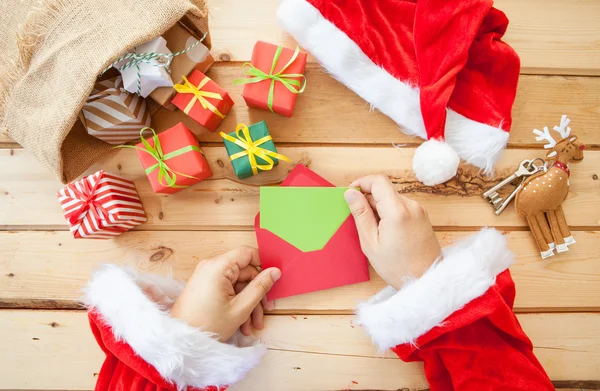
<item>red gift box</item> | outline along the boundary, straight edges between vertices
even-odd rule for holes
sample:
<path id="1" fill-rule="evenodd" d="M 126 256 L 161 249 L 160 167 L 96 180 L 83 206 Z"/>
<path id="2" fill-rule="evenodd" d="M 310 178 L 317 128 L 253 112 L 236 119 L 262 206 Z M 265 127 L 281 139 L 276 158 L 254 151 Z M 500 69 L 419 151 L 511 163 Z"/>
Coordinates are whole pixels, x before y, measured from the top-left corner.
<path id="1" fill-rule="evenodd" d="M 136 150 L 153 189 L 157 193 L 172 194 L 212 176 L 213 174 L 200 148 L 198 141 L 190 130 L 183 123 L 179 123 L 173 127 L 146 140 L 150 148 L 142 142 L 136 145 Z M 163 169 L 159 165 L 159 161 L 164 162 Z M 173 183 L 169 185 L 169 178 L 173 179 Z M 160 148 L 156 147 L 158 143 Z"/>
<path id="2" fill-rule="evenodd" d="M 132 181 L 107 173 L 102 170 L 69 184 L 58 192 L 57 196 L 74 238 L 107 239 L 121 234 L 146 221 L 144 210 L 134 185 Z"/>
<path id="3" fill-rule="evenodd" d="M 247 79 L 242 79 L 236 80 L 235 84 L 245 83 L 242 95 L 245 101 L 248 106 L 265 110 L 269 110 L 284 116 L 291 117 L 293 112 L 298 94 L 291 91 L 280 81 L 269 78 L 261 81 L 255 82 L 250 81 L 256 77 L 252 68 L 255 68 L 267 74 L 275 75 L 281 72 L 280 76 L 288 80 L 298 81 L 298 85 L 291 87 L 297 91 L 301 91 L 305 81 L 303 77 L 286 77 L 286 75 L 295 74 L 304 74 L 307 60 L 307 53 L 303 52 L 298 52 L 294 61 L 286 67 L 286 65 L 292 59 L 296 52 L 288 48 L 283 48 L 272 72 L 271 71 L 279 47 L 275 45 L 262 41 L 258 41 L 254 47 L 250 65 L 245 70 L 248 75 Z M 272 111 L 268 103 L 270 93 L 272 94 Z M 270 92 L 272 83 L 275 85 L 272 93 Z"/>
<path id="4" fill-rule="evenodd" d="M 178 93 L 172 100 L 173 104 L 196 121 L 211 131 L 215 131 L 218 126 L 231 109 L 234 103 L 227 92 L 200 71 L 196 70 L 187 78 L 184 77 L 184 84 L 177 84 L 173 87 Z"/>

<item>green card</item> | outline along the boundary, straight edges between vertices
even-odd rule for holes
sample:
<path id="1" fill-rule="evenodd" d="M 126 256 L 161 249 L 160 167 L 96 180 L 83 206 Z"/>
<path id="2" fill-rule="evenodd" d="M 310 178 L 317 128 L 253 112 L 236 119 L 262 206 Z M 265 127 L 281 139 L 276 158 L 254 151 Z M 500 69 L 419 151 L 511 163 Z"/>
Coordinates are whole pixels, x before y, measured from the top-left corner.
<path id="1" fill-rule="evenodd" d="M 260 187 L 260 227 L 268 230 L 304 252 L 319 250 L 323 248 L 344 222 L 351 213 L 343 195 L 348 188 L 324 187 L 282 187 Z"/>

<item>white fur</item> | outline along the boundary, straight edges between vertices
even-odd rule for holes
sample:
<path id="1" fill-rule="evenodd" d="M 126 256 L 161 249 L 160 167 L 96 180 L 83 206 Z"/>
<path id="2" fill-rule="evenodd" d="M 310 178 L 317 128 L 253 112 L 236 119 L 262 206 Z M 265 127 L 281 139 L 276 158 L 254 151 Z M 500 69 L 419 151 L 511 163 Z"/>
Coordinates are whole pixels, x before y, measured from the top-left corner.
<path id="1" fill-rule="evenodd" d="M 315 56 L 331 75 L 401 126 L 401 130 L 406 134 L 428 139 L 420 108 L 419 91 L 417 87 L 397 79 L 367 57 L 357 44 L 334 25 L 323 17 L 320 12 L 305 0 L 282 0 L 277 13 L 279 22 L 301 45 Z M 500 155 L 500 151 L 505 147 L 508 139 L 508 133 L 499 128 L 471 120 L 456 112 L 448 109 L 445 138 L 463 160 L 480 168 L 486 173 L 490 173 L 492 167 Z"/>
<path id="2" fill-rule="evenodd" d="M 203 388 L 211 385 L 221 387 L 237 382 L 252 368 L 257 365 L 265 351 L 265 347 L 261 345 L 242 347 L 221 343 L 210 334 L 191 327 L 181 321 L 170 317 L 168 310 L 183 289 L 184 284 L 171 278 L 147 274 L 138 274 L 133 270 L 107 265 L 95 273 L 87 287 L 84 302 L 89 308 L 99 312 L 106 323 L 110 325 L 116 338 L 127 342 L 140 357 L 150 364 L 167 380 L 175 384 L 182 390 L 189 386 Z M 144 292 L 151 296 L 152 301 Z"/>
<path id="3" fill-rule="evenodd" d="M 365 327 L 376 345 L 385 350 L 401 344 L 412 343 L 419 337 L 440 324 L 450 315 L 487 291 L 495 282 L 496 276 L 510 266 L 513 261 L 513 254 L 506 248 L 506 239 L 496 230 L 487 228 L 443 251 L 443 259 L 437 262 L 420 278 L 408 282 L 398 291 L 391 287 L 386 288 L 368 301 L 360 305 L 357 312 L 359 323 Z"/>
<path id="4" fill-rule="evenodd" d="M 460 162 L 459 156 L 446 142 L 430 139 L 419 146 L 416 150 L 413 159 L 413 171 L 417 179 L 427 186 L 431 186 L 442 183 L 447 181 L 456 175 L 458 166 Z"/>
<path id="5" fill-rule="evenodd" d="M 310 51 L 316 57 L 332 76 L 341 82 L 365 100 L 402 126 L 405 133 L 427 139 L 423 120 L 421 115 L 418 89 L 396 79 L 385 70 L 372 62 L 359 47 L 334 25 L 324 18 L 317 9 L 304 0 L 283 0 L 277 12 L 278 19 L 283 28 L 291 34 L 300 44 L 304 48 Z"/>
<path id="6" fill-rule="evenodd" d="M 459 114 L 452 110 L 448 110 L 447 115 L 445 133 L 445 140 L 456 152 L 461 159 L 481 169 L 485 175 L 491 175 L 493 172 L 493 167 L 500 158 L 508 142 L 509 137 L 509 133 L 501 129 L 500 126 L 496 127 L 473 121 Z"/>

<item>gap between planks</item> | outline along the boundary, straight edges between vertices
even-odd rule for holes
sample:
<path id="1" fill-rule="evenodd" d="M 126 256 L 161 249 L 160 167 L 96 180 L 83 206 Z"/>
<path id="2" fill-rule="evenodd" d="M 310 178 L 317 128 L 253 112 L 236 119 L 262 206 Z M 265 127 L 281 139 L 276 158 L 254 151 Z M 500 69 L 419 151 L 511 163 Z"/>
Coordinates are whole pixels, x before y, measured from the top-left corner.
<path id="1" fill-rule="evenodd" d="M 0 284 L 2 293 L 1 302 L 3 307 L 77 308 L 82 289 L 98 267 L 108 261 L 122 266 L 133 267 L 142 272 L 172 276 L 187 281 L 199 261 L 212 258 L 240 245 L 257 246 L 254 232 L 242 231 L 187 232 L 184 236 L 178 232 L 163 231 L 155 232 L 130 232 L 110 241 L 96 241 L 74 240 L 68 232 L 22 232 L 0 234 Z M 575 235 L 577 243 L 569 252 L 556 256 L 554 260 L 541 260 L 530 232 L 505 232 L 508 247 L 515 255 L 515 262 L 510 269 L 517 288 L 516 311 L 546 312 L 595 311 L 600 307 L 600 265 L 597 261 L 599 231 L 580 232 Z M 366 300 L 387 285 L 372 269 L 371 280 L 368 282 L 277 300 L 276 309 L 281 314 L 309 313 L 350 314 L 359 302 Z M 467 232 L 436 232 L 442 247 L 447 247 L 468 236 Z"/>
<path id="2" fill-rule="evenodd" d="M 393 147 L 394 143 L 387 142 L 385 143 L 372 143 L 365 145 L 365 143 L 357 142 L 350 142 L 346 143 L 334 142 L 330 143 L 318 142 L 313 143 L 307 142 L 281 142 L 277 143 L 277 147 L 289 148 L 294 147 L 301 148 L 305 148 L 309 147 L 314 148 L 327 148 L 336 147 L 359 148 L 363 148 L 366 146 L 374 148 L 386 148 Z M 528 144 L 524 143 L 519 145 L 509 143 L 505 149 L 536 149 L 540 148 L 540 144 L 532 143 Z M 23 147 L 16 143 L 0 143 L 0 149 L 23 149 Z M 406 142 L 402 143 L 402 148 L 416 148 L 421 145 L 424 140 L 420 140 L 415 142 Z M 600 144 L 585 144 L 586 148 L 586 151 L 600 151 Z M 224 145 L 219 142 L 203 142 L 201 147 L 220 147 Z M 135 143 L 128 143 L 132 145 Z"/>
<path id="3" fill-rule="evenodd" d="M 327 148 L 334 147 L 346 147 L 353 148 L 351 147 L 360 148 L 365 147 L 365 143 L 310 143 L 306 142 L 300 143 L 292 143 L 285 142 L 277 144 L 280 147 L 296 147 L 300 148 L 311 147 L 323 147 Z M 509 144 L 506 149 L 512 149 L 516 150 L 521 149 L 534 149 L 539 148 L 540 144 L 533 144 L 511 145 Z M 11 150 L 16 149 L 23 149 L 23 147 L 16 143 L 10 144 L 4 144 L 0 143 L 0 149 L 7 149 Z M 389 143 L 385 143 L 379 144 L 375 143 L 373 144 L 368 144 L 369 147 L 378 148 L 388 148 L 393 145 Z M 600 144 L 596 144 L 590 145 L 586 144 L 586 150 L 591 151 L 600 151 Z M 219 147 L 223 144 L 212 142 L 203 142 L 201 147 Z M 416 148 L 423 142 L 418 142 L 416 143 L 404 143 L 402 147 L 411 148 Z"/>
<path id="4" fill-rule="evenodd" d="M 153 231 L 157 226 L 188 230 L 221 228 L 252 229 L 255 216 L 259 210 L 259 186 L 279 185 L 296 163 L 305 165 L 337 186 L 346 186 L 358 177 L 375 173 L 389 176 L 397 191 L 420 202 L 428 212 L 434 227 L 458 226 L 463 227 L 493 226 L 500 227 L 526 227 L 525 221 L 519 217 L 513 206 L 497 217 L 493 212 L 493 208 L 480 196 L 487 190 L 512 173 L 522 160 L 545 155 L 544 150 L 507 150 L 496 166 L 495 177 L 481 177 L 475 168 L 465 165 L 459 167 L 457 176 L 445 184 L 429 187 L 417 181 L 410 168 L 414 149 L 410 148 L 280 148 L 279 152 L 289 157 L 293 163 L 280 164 L 272 170 L 243 181 L 236 179 L 224 147 L 204 148 L 204 152 L 214 173 L 213 177 L 171 196 L 160 195 L 153 192 L 141 167 L 136 151 L 120 151 L 89 169 L 88 174 L 100 168 L 134 181 L 149 220 L 138 228 Z M 0 149 L 0 165 L 12 168 L 0 180 L 0 222 L 2 229 L 66 229 L 65 221 L 54 194 L 64 185 L 52 177 L 27 151 L 15 150 L 13 154 Z M 572 189 L 564 205 L 569 224 L 576 229 L 586 229 L 600 225 L 599 171 L 600 151 L 588 151 L 583 162 L 573 167 L 570 180 Z M 500 194 L 505 196 L 512 188 L 506 187 Z"/>
<path id="5" fill-rule="evenodd" d="M 600 388 L 600 381 L 551 381 L 557 391 L 598 391 Z M 432 391 L 428 388 L 400 388 L 402 389 L 392 390 L 393 391 Z M 352 391 L 391 391 L 389 390 L 382 390 L 357 388 L 353 388 Z M 73 390 L 51 390 L 54 391 L 94 391 L 91 389 L 87 389 Z M 36 389 L 37 390 L 30 389 L 25 389 L 21 391 L 46 391 L 48 390 Z M 336 391 L 348 391 L 347 387 L 346 389 L 333 390 Z M 15 390 L 9 390 L 12 391 L 17 391 Z"/>
<path id="6" fill-rule="evenodd" d="M 241 225 L 213 226 L 208 225 L 200 226 L 182 226 L 174 225 L 164 226 L 144 225 L 142 229 L 135 228 L 128 232 L 154 232 L 158 231 L 181 232 L 219 232 L 240 231 L 251 232 L 255 230 L 254 227 Z M 434 225 L 433 227 L 436 232 L 451 232 L 455 231 L 466 232 L 476 232 L 485 227 L 491 228 L 495 228 L 501 231 L 515 231 L 519 232 L 530 231 L 529 227 L 525 226 L 497 226 L 493 225 L 477 226 L 440 226 Z M 45 225 L 41 226 L 33 225 L 21 225 L 17 231 L 14 226 L 6 226 L 0 225 L 0 230 L 9 233 L 14 233 L 26 231 L 65 232 L 69 231 L 68 227 L 64 225 Z M 585 232 L 598 230 L 598 226 L 568 226 L 572 232 Z M 80 241 L 86 239 L 76 239 Z"/>
<path id="7" fill-rule="evenodd" d="M 68 300 L 26 299 L 15 299 L 7 300 L 0 298 L 0 311 L 4 310 L 19 311 L 42 311 L 65 312 L 69 313 L 76 312 L 86 312 L 85 306 L 81 303 Z M 592 314 L 600 313 L 600 306 L 596 307 L 576 307 L 564 308 L 542 307 L 538 308 L 532 307 L 518 307 L 514 308 L 514 313 L 521 315 L 536 314 Z M 289 316 L 293 317 L 302 316 L 351 316 L 355 315 L 355 310 L 322 310 L 300 309 L 277 309 L 265 313 L 269 316 Z"/>

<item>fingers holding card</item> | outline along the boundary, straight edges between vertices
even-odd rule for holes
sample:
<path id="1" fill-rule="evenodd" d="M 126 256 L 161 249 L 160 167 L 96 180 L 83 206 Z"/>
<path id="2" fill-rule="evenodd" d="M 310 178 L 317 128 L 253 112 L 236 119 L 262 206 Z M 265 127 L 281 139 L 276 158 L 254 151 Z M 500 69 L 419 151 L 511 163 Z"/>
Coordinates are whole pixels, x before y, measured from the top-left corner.
<path id="1" fill-rule="evenodd" d="M 282 277 L 268 293 L 267 298 L 270 300 L 367 281 L 369 280 L 368 260 L 361 250 L 356 225 L 344 198 L 345 188 L 337 188 L 304 166 L 299 165 L 289 175 L 279 188 L 261 188 L 260 212 L 255 221 L 255 229 L 263 268 L 276 267 L 282 271 Z"/>

